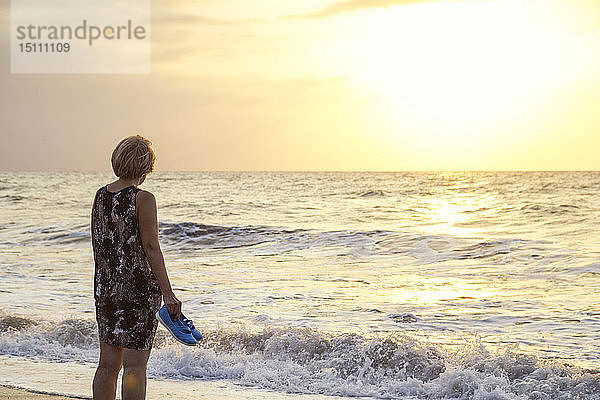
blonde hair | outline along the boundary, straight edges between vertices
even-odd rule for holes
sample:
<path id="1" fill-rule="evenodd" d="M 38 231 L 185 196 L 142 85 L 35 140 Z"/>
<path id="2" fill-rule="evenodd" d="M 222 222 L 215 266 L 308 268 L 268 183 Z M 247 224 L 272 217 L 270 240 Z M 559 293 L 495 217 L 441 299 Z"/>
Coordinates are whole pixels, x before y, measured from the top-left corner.
<path id="1" fill-rule="evenodd" d="M 154 150 L 150 147 L 151 141 L 139 135 L 125 137 L 117 145 L 112 154 L 111 161 L 113 170 L 116 176 L 126 179 L 134 179 L 153 172 L 155 160 Z"/>

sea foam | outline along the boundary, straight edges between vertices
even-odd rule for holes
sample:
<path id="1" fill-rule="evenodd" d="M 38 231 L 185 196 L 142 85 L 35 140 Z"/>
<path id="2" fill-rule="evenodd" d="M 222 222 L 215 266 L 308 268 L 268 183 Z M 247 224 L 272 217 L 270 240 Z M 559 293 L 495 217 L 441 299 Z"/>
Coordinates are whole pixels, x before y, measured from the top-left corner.
<path id="1" fill-rule="evenodd" d="M 547 361 L 522 353 L 514 346 L 491 352 L 476 338 L 455 349 L 448 349 L 401 334 L 373 335 L 366 336 L 347 333 L 331 334 L 308 328 L 266 326 L 260 330 L 232 326 L 203 332 L 205 339 L 196 348 L 182 347 L 162 330 L 158 330 L 148 369 L 150 377 L 180 380 L 203 380 L 226 379 L 234 383 L 290 393 L 361 396 L 383 399 L 400 398 L 428 399 L 531 400 L 596 400 L 600 399 L 600 373 L 557 362 Z M 56 322 L 45 321 L 26 323 L 11 314 L 0 318 L 0 354 L 33 358 L 50 362 L 73 361 L 96 364 L 98 357 L 97 335 L 94 320 L 68 319 Z"/>

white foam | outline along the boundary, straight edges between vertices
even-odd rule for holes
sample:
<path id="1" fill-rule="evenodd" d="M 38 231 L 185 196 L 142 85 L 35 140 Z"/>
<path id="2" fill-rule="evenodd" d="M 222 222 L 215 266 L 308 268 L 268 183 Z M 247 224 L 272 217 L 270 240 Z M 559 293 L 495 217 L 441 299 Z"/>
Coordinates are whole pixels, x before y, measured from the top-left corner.
<path id="1" fill-rule="evenodd" d="M 561 400 L 600 400 L 600 374 L 570 366 L 541 361 L 534 357 L 519 353 L 516 348 L 507 348 L 500 352 L 490 352 L 477 339 L 452 352 L 407 336 L 397 335 L 375 336 L 366 337 L 353 334 L 332 335 L 309 329 L 267 327 L 259 331 L 251 331 L 244 328 L 230 328 L 203 332 L 206 339 L 197 347 L 184 347 L 175 342 L 162 331 L 158 333 L 149 364 L 149 377 L 188 381 L 225 379 L 234 383 L 289 393 L 316 394 L 384 398 L 471 399 L 494 400 L 552 399 Z M 0 354 L 54 361 L 96 363 L 98 357 L 97 338 L 92 320 L 66 320 L 58 323 L 43 323 L 18 330 L 11 329 L 0 334 Z"/>

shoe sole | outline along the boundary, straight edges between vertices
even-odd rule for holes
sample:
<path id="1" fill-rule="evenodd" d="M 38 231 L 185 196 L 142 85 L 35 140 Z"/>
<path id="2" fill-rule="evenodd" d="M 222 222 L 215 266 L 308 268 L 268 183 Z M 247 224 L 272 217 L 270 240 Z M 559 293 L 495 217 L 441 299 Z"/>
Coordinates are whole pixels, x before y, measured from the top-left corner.
<path id="1" fill-rule="evenodd" d="M 164 322 L 160 316 L 158 311 L 156 314 L 156 317 L 163 327 L 165 327 L 170 333 L 174 339 L 178 341 L 178 342 L 187 346 L 194 346 L 198 343 L 194 344 L 187 343 L 179 339 Z"/>

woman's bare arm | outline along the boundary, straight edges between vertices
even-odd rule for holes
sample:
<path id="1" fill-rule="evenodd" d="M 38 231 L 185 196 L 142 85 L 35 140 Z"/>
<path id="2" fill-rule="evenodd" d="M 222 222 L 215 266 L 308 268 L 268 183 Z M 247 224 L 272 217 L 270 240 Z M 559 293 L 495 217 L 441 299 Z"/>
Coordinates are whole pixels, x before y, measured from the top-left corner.
<path id="1" fill-rule="evenodd" d="M 146 191 L 142 190 L 138 192 L 136 200 L 137 216 L 143 247 L 150 264 L 152 270 L 159 284 L 163 297 L 164 302 L 173 320 L 179 319 L 181 312 L 181 303 L 174 294 L 169 280 L 158 238 L 158 226 L 156 201 L 154 195 Z"/>

